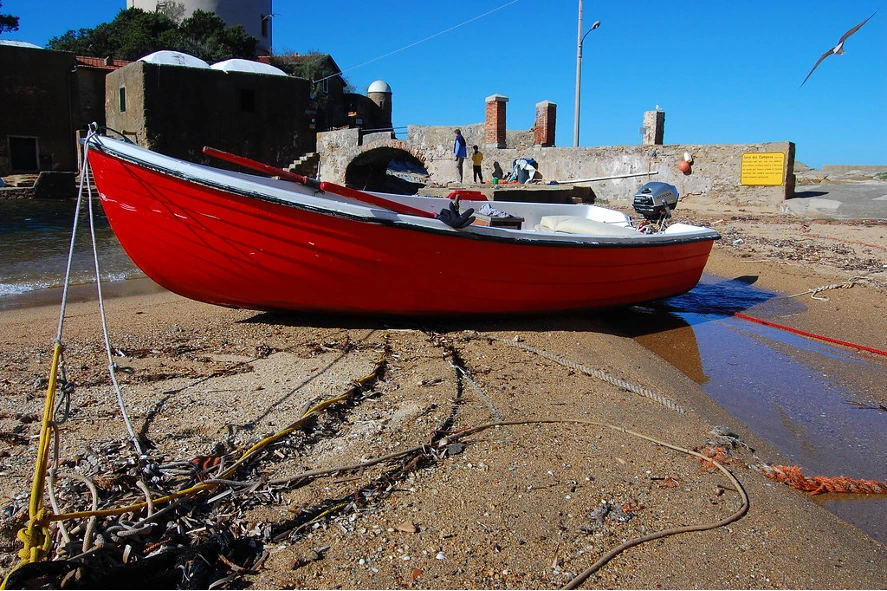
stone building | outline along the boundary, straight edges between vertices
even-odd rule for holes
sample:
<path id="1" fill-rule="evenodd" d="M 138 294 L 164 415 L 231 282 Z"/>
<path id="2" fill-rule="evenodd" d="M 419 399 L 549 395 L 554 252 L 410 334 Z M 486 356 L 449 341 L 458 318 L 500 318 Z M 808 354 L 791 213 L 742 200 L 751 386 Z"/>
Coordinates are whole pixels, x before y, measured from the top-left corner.
<path id="1" fill-rule="evenodd" d="M 11 45 L 1 44 L 0 49 L 0 104 L 0 175 L 35 172 L 54 169 L 73 170 L 76 166 L 76 158 L 72 117 L 75 61 L 73 53 L 49 51 L 33 46 Z"/>
<path id="2" fill-rule="evenodd" d="M 110 73 L 130 63 L 129 61 L 80 56 L 75 57 L 77 70 L 75 75 L 76 87 L 77 107 L 75 111 L 75 128 L 83 131 L 87 125 L 94 122 L 101 126 L 106 125 L 105 106 L 105 77 Z"/>
<path id="3" fill-rule="evenodd" d="M 130 137 L 141 145 L 164 154 L 196 162 L 209 162 L 201 151 L 205 145 L 276 165 L 286 165 L 313 148 L 314 133 L 309 127 L 309 81 L 291 76 L 153 63 L 141 59 L 108 75 L 106 79 L 106 97 L 105 108 L 108 126 Z"/>
<path id="4" fill-rule="evenodd" d="M 45 171 L 72 171 L 77 169 L 77 152 L 76 137 L 78 130 L 84 130 L 89 122 L 104 123 L 104 75 L 128 62 L 79 57 L 71 53 L 47 50 L 31 44 L 0 41 L 0 154 L 0 176 Z"/>

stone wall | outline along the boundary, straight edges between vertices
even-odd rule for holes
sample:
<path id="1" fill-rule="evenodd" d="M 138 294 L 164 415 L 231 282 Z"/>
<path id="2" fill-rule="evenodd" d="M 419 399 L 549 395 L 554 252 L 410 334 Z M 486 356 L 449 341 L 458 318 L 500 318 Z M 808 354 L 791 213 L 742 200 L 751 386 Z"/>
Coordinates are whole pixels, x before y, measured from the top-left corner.
<path id="1" fill-rule="evenodd" d="M 752 144 L 627 146 L 565 148 L 533 146 L 533 131 L 509 131 L 507 144 L 516 148 L 480 148 L 484 155 L 484 179 L 489 182 L 497 166 L 503 176 L 510 173 L 514 159 L 527 158 L 537 161 L 541 183 L 612 177 L 652 172 L 656 174 L 578 183 L 590 186 L 598 199 L 610 201 L 629 201 L 641 186 L 650 180 L 675 184 L 681 196 L 725 202 L 774 206 L 794 193 L 794 145 L 787 141 Z M 453 184 L 458 177 L 452 150 L 454 126 L 409 126 L 407 140 L 396 140 L 385 134 L 375 134 L 361 139 L 358 130 L 352 129 L 318 134 L 318 150 L 321 160 L 321 178 L 332 182 L 345 183 L 347 166 L 356 156 L 382 147 L 402 150 L 422 162 L 429 174 L 429 187 L 443 187 Z M 747 186 L 740 182 L 742 155 L 751 152 L 780 152 L 784 154 L 783 184 L 776 186 Z M 482 123 L 460 127 L 469 147 L 474 144 L 483 145 L 484 127 Z M 690 174 L 684 174 L 677 168 L 687 152 L 693 160 Z M 465 162 L 464 180 L 471 180 L 471 162 Z"/>
<path id="2" fill-rule="evenodd" d="M 887 164 L 877 165 L 848 165 L 824 164 L 821 169 L 824 174 L 844 174 L 856 171 L 866 174 L 883 174 L 887 173 Z"/>
<path id="3" fill-rule="evenodd" d="M 795 146 L 790 142 L 771 142 L 756 144 L 706 145 L 623 146 L 579 148 L 545 148 L 537 146 L 524 149 L 486 150 L 484 164 L 484 174 L 487 179 L 497 163 L 506 173 L 510 171 L 514 160 L 520 158 L 530 158 L 536 160 L 542 183 L 632 175 L 651 172 L 656 174 L 578 183 L 590 186 L 598 199 L 613 201 L 629 201 L 642 185 L 650 181 L 665 182 L 676 186 L 681 196 L 698 198 L 738 204 L 775 205 L 794 193 L 794 177 L 792 173 Z M 742 155 L 751 152 L 780 152 L 786 155 L 783 176 L 784 185 L 776 186 L 747 186 L 740 183 Z M 684 174 L 677 168 L 688 152 L 693 160 L 690 174 Z M 432 176 L 432 182 L 449 180 Z"/>

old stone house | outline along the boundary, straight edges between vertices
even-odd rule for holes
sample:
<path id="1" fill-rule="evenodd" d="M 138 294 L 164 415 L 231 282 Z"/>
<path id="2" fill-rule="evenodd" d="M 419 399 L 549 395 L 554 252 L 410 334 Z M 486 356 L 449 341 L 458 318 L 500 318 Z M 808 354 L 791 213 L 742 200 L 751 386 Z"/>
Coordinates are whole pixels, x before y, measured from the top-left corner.
<path id="1" fill-rule="evenodd" d="M 90 121 L 104 123 L 104 77 L 106 73 L 128 62 L 78 57 L 71 53 L 47 50 L 32 44 L 3 41 L 0 45 L 0 154 L 0 176 L 43 171 L 72 171 L 77 169 L 77 131 L 85 128 Z"/>
<path id="2" fill-rule="evenodd" d="M 108 126 L 124 134 L 149 149 L 191 161 L 208 161 L 201 150 L 206 145 L 272 164 L 291 163 L 313 145 L 310 121 L 306 116 L 309 105 L 309 81 L 291 76 L 153 63 L 139 60 L 107 76 L 105 108 Z"/>

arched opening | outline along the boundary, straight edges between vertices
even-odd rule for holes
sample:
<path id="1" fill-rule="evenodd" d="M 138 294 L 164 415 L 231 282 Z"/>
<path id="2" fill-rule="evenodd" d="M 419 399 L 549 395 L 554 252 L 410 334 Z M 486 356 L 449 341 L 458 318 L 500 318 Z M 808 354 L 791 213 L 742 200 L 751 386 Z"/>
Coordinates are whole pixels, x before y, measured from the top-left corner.
<path id="1" fill-rule="evenodd" d="M 345 179 L 347 186 L 362 190 L 384 192 L 407 195 L 414 194 L 427 183 L 429 174 L 423 162 L 408 152 L 397 148 L 381 147 L 364 152 L 352 160 L 346 168 Z"/>

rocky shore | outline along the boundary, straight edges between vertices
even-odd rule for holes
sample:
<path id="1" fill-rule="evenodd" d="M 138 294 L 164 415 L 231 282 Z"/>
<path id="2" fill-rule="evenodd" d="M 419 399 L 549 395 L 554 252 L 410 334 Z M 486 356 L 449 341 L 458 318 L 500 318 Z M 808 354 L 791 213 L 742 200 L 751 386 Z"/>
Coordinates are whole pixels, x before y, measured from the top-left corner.
<path id="1" fill-rule="evenodd" d="M 572 584 L 587 588 L 887 588 L 887 548 L 818 506 L 808 495 L 764 477 L 761 465 L 786 463 L 781 454 L 713 402 L 691 379 L 607 325 L 597 314 L 452 322 L 281 315 L 222 309 L 159 292 L 109 299 L 106 303 L 116 373 L 133 430 L 153 466 L 144 478 L 153 500 L 212 478 L 265 438 L 282 433 L 248 461 L 240 475 L 209 484 L 210 490 L 184 499 L 154 526 L 146 526 L 144 511 L 102 518 L 89 529 L 84 519 L 66 521 L 66 534 L 56 533 L 56 550 L 69 557 L 104 546 L 104 565 L 204 541 L 219 529 L 256 542 L 234 560 L 213 562 L 217 577 L 232 576 L 225 588 L 557 588 Z M 789 294 L 806 293 L 807 312 L 779 320 L 794 327 L 880 349 L 887 349 L 887 223 L 811 221 L 738 206 L 713 213 L 689 198 L 677 211 L 684 220 L 712 226 L 722 232 L 706 271 L 726 278 L 754 277 L 757 285 Z M 132 475 L 133 451 L 109 376 L 96 302 L 71 304 L 64 323 L 65 379 L 73 385 L 66 422 L 60 424 L 56 489 L 60 513 L 97 507 L 118 507 L 145 500 Z M 25 519 L 58 308 L 51 306 L 6 311 L 0 318 L 0 473 L 0 567 L 8 573 L 21 546 L 14 535 Z M 831 289 L 827 301 L 809 299 L 809 289 L 854 280 L 851 288 Z M 301 423 L 304 412 L 337 395 L 344 398 Z M 872 384 L 872 403 L 887 405 L 883 387 Z"/>

